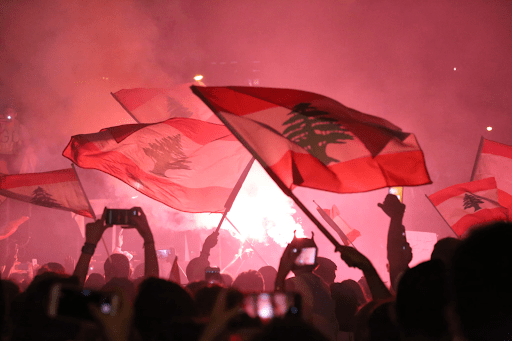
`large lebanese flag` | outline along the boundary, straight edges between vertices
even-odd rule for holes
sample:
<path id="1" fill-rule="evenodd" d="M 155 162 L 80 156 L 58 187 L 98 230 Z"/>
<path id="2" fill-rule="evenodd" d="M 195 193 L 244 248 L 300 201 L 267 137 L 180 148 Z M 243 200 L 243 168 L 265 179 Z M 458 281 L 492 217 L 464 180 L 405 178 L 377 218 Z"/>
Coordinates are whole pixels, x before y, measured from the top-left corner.
<path id="1" fill-rule="evenodd" d="M 191 84 L 202 84 L 201 82 L 183 84 L 168 88 L 141 88 L 123 89 L 111 94 L 121 105 L 137 122 L 144 123 L 156 123 L 164 121 L 170 118 L 179 117 L 196 119 L 221 124 L 217 118 L 205 104 L 193 94 L 190 88 Z"/>
<path id="2" fill-rule="evenodd" d="M 498 193 L 495 179 L 491 177 L 486 179 L 451 186 L 428 196 L 431 202 L 457 235 L 462 236 L 470 227 L 497 221 L 508 221 L 508 211 L 498 203 Z"/>
<path id="3" fill-rule="evenodd" d="M 229 131 L 225 126 L 187 118 L 173 118 L 157 124 L 141 124 L 125 125 L 104 129 L 98 133 L 73 136 L 62 154 L 80 167 L 100 170 L 123 181 L 140 192 L 177 210 L 188 212 L 221 212 L 231 191 L 251 156 Z"/>
<path id="4" fill-rule="evenodd" d="M 503 144 L 482 138 L 478 154 L 476 160 L 471 180 L 478 180 L 490 177 L 495 177 L 498 188 L 499 202 L 502 206 L 512 209 L 512 146 Z"/>
<path id="5" fill-rule="evenodd" d="M 73 212 L 86 217 L 93 218 L 94 214 L 91 210 L 86 196 L 82 189 L 75 172 L 72 168 L 59 170 L 49 172 L 8 175 L 0 175 L 0 195 L 41 206 Z"/>
<path id="6" fill-rule="evenodd" d="M 193 92 L 203 100 L 266 169 L 270 173 L 274 173 L 287 187 L 292 188 L 296 185 L 341 193 L 363 192 L 385 187 L 421 185 L 431 183 L 425 164 L 423 154 L 413 134 L 405 133 L 386 120 L 373 116 L 367 115 L 346 107 L 334 100 L 317 94 L 296 90 L 249 87 L 192 87 Z"/>

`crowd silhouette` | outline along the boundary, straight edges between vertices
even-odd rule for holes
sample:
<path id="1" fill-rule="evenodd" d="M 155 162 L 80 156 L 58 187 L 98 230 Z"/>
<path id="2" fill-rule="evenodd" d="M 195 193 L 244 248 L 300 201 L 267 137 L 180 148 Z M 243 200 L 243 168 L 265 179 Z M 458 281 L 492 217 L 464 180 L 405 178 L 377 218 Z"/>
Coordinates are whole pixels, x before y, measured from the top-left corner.
<path id="1" fill-rule="evenodd" d="M 51 263 L 41 266 L 33 278 L 17 276 L 11 271 L 16 260 L 16 246 L 9 246 L 0 284 L 0 340 L 108 340 L 112 341 L 145 340 L 197 340 L 206 341 L 227 340 L 328 340 L 332 341 L 415 340 L 512 340 L 512 223 L 501 222 L 475 228 L 462 239 L 445 238 L 438 241 L 429 260 L 409 268 L 412 254 L 402 221 L 406 207 L 393 195 L 388 195 L 379 206 L 390 218 L 387 245 L 390 288 L 386 285 L 366 256 L 352 247 L 340 246 L 338 250 L 340 257 L 348 266 L 360 269 L 363 276 L 359 282 L 348 279 L 336 283 L 336 265 L 332 260 L 322 257 L 313 258 L 313 263 L 299 261 L 303 250 L 317 250 L 314 238 L 294 238 L 284 251 L 277 269 L 269 266 L 243 272 L 233 278 L 228 274 L 205 277 L 210 250 L 217 244 L 218 233 L 214 232 L 206 239 L 199 257 L 190 261 L 185 271 L 190 283 L 184 285 L 160 278 L 153 236 L 142 209 L 130 222 L 139 233 L 144 245 L 144 264 L 132 271 L 128 257 L 119 253 L 113 254 L 104 262 L 104 273 L 89 273 L 91 259 L 103 234 L 108 227 L 104 217 L 86 225 L 86 238 L 80 257 L 71 273 L 63 264 Z M 65 299 L 72 299 L 63 292 L 73 293 L 87 301 L 86 305 L 72 305 L 65 311 Z M 103 298 L 97 305 L 92 299 L 94 292 Z M 83 318 L 85 312 L 91 318 Z"/>

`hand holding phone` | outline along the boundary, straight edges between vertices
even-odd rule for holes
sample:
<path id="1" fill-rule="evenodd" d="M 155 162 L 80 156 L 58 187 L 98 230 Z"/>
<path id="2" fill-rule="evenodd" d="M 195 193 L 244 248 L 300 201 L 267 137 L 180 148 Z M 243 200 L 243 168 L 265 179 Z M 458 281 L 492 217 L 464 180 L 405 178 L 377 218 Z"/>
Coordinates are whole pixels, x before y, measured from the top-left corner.
<path id="1" fill-rule="evenodd" d="M 108 225 L 120 225 L 124 228 L 133 228 L 133 221 L 131 218 L 139 215 L 139 211 L 135 208 L 129 209 L 111 209 L 105 208 L 105 223 Z"/>
<path id="2" fill-rule="evenodd" d="M 119 303 L 119 296 L 116 294 L 77 288 L 79 287 L 57 283 L 51 289 L 48 310 L 48 314 L 50 317 L 76 320 L 93 321 L 94 318 L 90 310 L 89 305 L 96 306 L 101 313 L 112 316 L 116 315 Z"/>

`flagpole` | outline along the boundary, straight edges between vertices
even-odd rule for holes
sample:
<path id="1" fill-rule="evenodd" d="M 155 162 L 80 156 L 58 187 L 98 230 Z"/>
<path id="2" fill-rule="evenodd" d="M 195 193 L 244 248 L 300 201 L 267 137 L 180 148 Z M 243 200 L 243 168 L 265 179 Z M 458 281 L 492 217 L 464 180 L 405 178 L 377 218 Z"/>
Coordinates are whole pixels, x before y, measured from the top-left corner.
<path id="1" fill-rule="evenodd" d="M 229 121 L 219 114 L 216 108 L 211 105 L 201 92 L 197 90 L 195 86 L 191 86 L 192 91 L 210 108 L 232 133 L 260 163 L 269 175 L 285 194 L 291 198 L 295 203 L 308 217 L 335 247 L 335 251 L 341 252 L 341 245 L 323 226 L 318 220 L 302 203 L 262 159 L 240 134 L 232 127 Z"/>
<path id="2" fill-rule="evenodd" d="M 140 121 L 125 107 L 123 103 L 118 100 L 114 94 L 114 93 L 111 92 L 112 97 L 118 102 L 121 106 L 135 121 L 135 122 L 140 124 Z"/>
<path id="3" fill-rule="evenodd" d="M 77 179 L 78 184 L 84 194 L 84 195 L 90 211 L 92 215 L 93 220 L 96 221 L 96 217 L 95 213 L 85 192 L 77 172 L 76 171 L 74 164 L 72 162 L 71 166 L 74 172 Z M 108 259 L 109 257 L 110 259 L 110 255 L 106 244 L 102 235 L 101 239 L 106 251 Z"/>
<path id="4" fill-rule="evenodd" d="M 428 200 L 431 203 L 438 213 L 449 227 L 452 232 L 454 233 L 457 238 L 457 239 L 461 239 L 460 238 L 450 225 L 439 211 L 435 205 L 432 202 L 426 194 L 425 195 L 425 196 Z"/>
<path id="5" fill-rule="evenodd" d="M 225 210 L 219 223 L 215 231 L 217 233 L 218 233 L 223 222 L 231 208 L 237 195 L 239 192 L 250 170 L 255 159 L 253 156 L 250 161 L 249 161 L 234 187 L 224 206 Z"/>
<path id="6" fill-rule="evenodd" d="M 475 160 L 474 166 L 472 171 L 470 181 L 473 181 L 475 176 L 476 170 L 480 157 L 483 146 L 484 141 L 484 137 L 482 135 L 481 138 L 477 153 Z"/>
<path id="7" fill-rule="evenodd" d="M 244 242 L 244 243 L 248 243 L 251 247 L 255 253 L 267 266 L 269 265 L 263 258 L 260 254 L 249 241 L 245 239 Z M 242 235 L 240 232 L 230 220 L 230 219 L 226 217 L 226 219 L 237 232 L 242 236 Z"/>

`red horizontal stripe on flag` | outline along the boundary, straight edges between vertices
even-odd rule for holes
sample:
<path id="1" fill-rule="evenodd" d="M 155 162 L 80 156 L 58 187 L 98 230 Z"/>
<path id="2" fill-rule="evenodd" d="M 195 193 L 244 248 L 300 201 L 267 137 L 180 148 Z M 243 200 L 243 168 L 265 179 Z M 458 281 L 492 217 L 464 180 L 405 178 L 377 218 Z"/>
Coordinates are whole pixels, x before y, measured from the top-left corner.
<path id="1" fill-rule="evenodd" d="M 456 196 L 461 195 L 467 192 L 475 193 L 481 191 L 496 188 L 496 183 L 495 178 L 492 177 L 484 179 L 475 181 L 467 183 L 460 184 L 448 187 L 433 194 L 429 196 L 430 201 L 436 206 L 451 198 Z"/>
<path id="2" fill-rule="evenodd" d="M 455 223 L 452 227 L 454 231 L 458 236 L 462 236 L 466 232 L 468 228 L 479 225 L 483 225 L 499 221 L 506 221 L 505 209 L 500 207 L 492 209 L 482 209 L 474 213 L 465 215 Z"/>
<path id="3" fill-rule="evenodd" d="M 304 183 L 296 185 L 340 193 L 355 193 L 368 191 L 385 187 L 422 185 L 431 182 L 423 165 L 423 153 L 419 151 L 414 151 L 391 154 L 379 155 L 375 158 L 365 157 L 338 163 L 328 167 L 320 165 L 320 161 L 310 154 L 296 153 L 289 150 L 278 162 L 271 166 L 275 173 L 280 176 L 284 183 L 289 186 L 292 180 L 292 174 L 290 174 L 290 164 L 292 156 L 303 179 L 305 179 Z M 400 163 L 400 167 L 395 166 Z"/>
<path id="4" fill-rule="evenodd" d="M 512 146 L 510 146 L 493 141 L 485 139 L 482 148 L 482 153 L 491 154 L 506 157 L 512 159 Z"/>
<path id="5" fill-rule="evenodd" d="M 0 176 L 0 188 L 5 189 L 16 188 L 14 187 L 31 186 L 49 184 L 72 181 L 77 181 L 76 176 L 73 169 L 68 169 L 54 171 L 41 173 L 34 173 Z"/>

